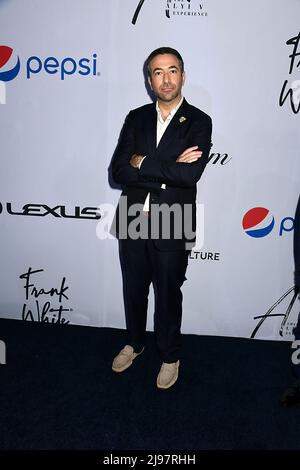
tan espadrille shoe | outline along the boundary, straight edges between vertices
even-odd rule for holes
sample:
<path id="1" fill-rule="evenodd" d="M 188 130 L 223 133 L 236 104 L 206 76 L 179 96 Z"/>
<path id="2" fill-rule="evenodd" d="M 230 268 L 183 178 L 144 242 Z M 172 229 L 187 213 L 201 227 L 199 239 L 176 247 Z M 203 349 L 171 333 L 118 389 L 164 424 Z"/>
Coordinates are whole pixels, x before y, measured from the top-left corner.
<path id="1" fill-rule="evenodd" d="M 128 345 L 126 345 L 114 359 L 112 365 L 112 370 L 116 372 L 122 372 L 128 368 L 129 367 L 130 367 L 134 359 L 144 351 L 144 348 L 138 353 L 135 352 L 132 346 Z"/>
<path id="2" fill-rule="evenodd" d="M 178 360 L 177 362 L 173 363 L 165 363 L 163 362 L 159 373 L 157 379 L 157 387 L 162 389 L 166 389 L 171 387 L 177 380 L 178 376 L 178 372 L 180 361 Z"/>

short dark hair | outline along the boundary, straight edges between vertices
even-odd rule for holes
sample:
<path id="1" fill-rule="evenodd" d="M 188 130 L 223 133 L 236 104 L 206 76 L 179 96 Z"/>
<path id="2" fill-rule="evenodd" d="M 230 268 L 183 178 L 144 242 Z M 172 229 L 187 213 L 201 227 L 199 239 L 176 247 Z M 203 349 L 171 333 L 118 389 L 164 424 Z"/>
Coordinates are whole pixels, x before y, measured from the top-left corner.
<path id="1" fill-rule="evenodd" d="M 150 63 L 153 59 L 155 57 L 158 55 L 165 54 L 171 54 L 175 56 L 178 59 L 181 73 L 185 72 L 184 71 L 184 63 L 182 57 L 178 51 L 177 50 L 170 47 L 160 47 L 151 52 L 147 59 L 146 60 L 146 65 L 148 73 L 149 76 L 151 72 L 150 67 Z"/>

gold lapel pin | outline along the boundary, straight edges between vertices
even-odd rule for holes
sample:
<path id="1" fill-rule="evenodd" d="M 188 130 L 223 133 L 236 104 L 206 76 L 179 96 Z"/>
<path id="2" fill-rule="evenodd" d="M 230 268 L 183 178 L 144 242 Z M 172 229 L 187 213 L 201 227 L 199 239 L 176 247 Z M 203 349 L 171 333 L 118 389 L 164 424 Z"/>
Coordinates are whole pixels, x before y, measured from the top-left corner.
<path id="1" fill-rule="evenodd" d="M 180 123 L 184 122 L 185 120 L 186 122 L 186 118 L 187 117 L 181 116 L 179 120 Z"/>

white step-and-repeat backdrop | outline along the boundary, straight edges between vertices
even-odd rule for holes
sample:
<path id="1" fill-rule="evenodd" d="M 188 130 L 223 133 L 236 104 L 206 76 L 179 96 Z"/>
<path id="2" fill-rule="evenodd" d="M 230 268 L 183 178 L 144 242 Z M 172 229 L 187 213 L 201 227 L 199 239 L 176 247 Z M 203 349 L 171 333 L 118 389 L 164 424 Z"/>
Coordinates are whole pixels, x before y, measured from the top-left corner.
<path id="1" fill-rule="evenodd" d="M 205 242 L 192 252 L 184 290 L 184 310 L 182 332 L 187 333 L 278 339 L 290 339 L 299 308 L 298 299 L 288 312 L 293 296 L 293 219 L 300 190 L 300 134 L 299 130 L 300 70 L 300 0 L 294 0 L 74 0 L 0 0 L 0 148 L 1 156 L 0 189 L 1 252 L 0 317 L 42 322 L 125 328 L 121 275 L 117 240 L 101 237 L 103 226 L 108 225 L 107 208 L 117 203 L 120 191 L 109 178 L 109 165 L 127 111 L 150 101 L 144 82 L 143 61 L 153 49 L 164 45 L 177 48 L 184 58 L 187 78 L 183 93 L 187 100 L 213 117 L 213 145 L 208 166 L 198 186 L 198 203 L 203 205 L 204 214 L 203 233 Z M 153 328 L 153 293 L 151 293 L 148 328 Z"/>

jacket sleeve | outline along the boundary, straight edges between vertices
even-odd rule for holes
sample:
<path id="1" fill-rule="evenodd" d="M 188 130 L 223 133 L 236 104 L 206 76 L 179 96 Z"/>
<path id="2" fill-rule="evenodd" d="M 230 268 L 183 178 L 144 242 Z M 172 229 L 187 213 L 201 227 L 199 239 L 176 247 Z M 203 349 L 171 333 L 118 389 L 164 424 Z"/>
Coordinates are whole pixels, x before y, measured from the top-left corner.
<path id="1" fill-rule="evenodd" d="M 135 139 L 134 120 L 132 113 L 132 111 L 130 111 L 125 120 L 112 161 L 112 174 L 115 182 L 122 185 L 138 187 L 150 190 L 160 190 L 160 184 L 154 181 L 153 178 L 142 178 L 138 169 L 132 167 L 129 162 L 133 154 L 136 153 Z"/>
<path id="2" fill-rule="evenodd" d="M 185 187 L 193 187 L 200 178 L 208 161 L 209 152 L 211 147 L 211 141 L 212 125 L 211 118 L 207 116 L 206 122 L 200 121 L 196 121 L 193 125 L 194 128 L 187 142 L 186 148 L 198 145 L 199 150 L 203 152 L 201 157 L 196 162 L 190 163 L 182 163 L 176 162 L 176 159 L 179 155 L 174 158 L 165 158 L 160 160 L 155 158 L 148 157 L 143 161 L 139 171 L 141 176 L 144 178 L 152 178 L 160 183 L 165 183 L 170 186 Z"/>

